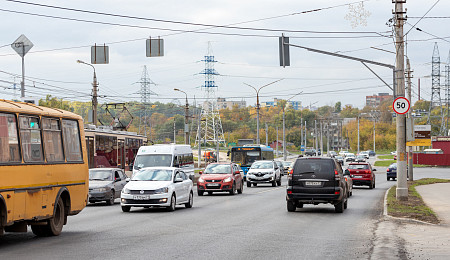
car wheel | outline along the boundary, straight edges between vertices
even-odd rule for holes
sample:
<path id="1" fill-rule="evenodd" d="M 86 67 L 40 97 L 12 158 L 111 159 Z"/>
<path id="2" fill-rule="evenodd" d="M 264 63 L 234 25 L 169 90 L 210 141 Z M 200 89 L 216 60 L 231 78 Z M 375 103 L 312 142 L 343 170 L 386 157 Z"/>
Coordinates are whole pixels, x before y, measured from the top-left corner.
<path id="1" fill-rule="evenodd" d="M 106 202 L 107 205 L 112 205 L 114 204 L 115 196 L 115 191 L 113 190 L 111 190 L 111 193 L 108 200 Z"/>
<path id="2" fill-rule="evenodd" d="M 171 201 L 170 200 L 170 205 L 171 206 L 167 207 L 167 210 L 171 212 L 175 211 L 176 205 L 176 199 L 175 194 L 172 194 Z"/>
<path id="3" fill-rule="evenodd" d="M 352 189 L 349 194 L 351 197 L 352 195 Z"/>
<path id="4" fill-rule="evenodd" d="M 387 177 L 387 181 L 390 181 L 390 179 L 391 178 Z"/>
<path id="5" fill-rule="evenodd" d="M 240 188 L 239 190 L 238 188 L 238 194 L 242 194 L 244 187 L 243 181 L 241 181 Z"/>
<path id="6" fill-rule="evenodd" d="M 208 195 L 212 195 L 214 193 L 212 191 L 208 191 Z"/>
<path id="7" fill-rule="evenodd" d="M 338 213 L 343 213 L 345 209 L 345 204 L 344 206 L 346 198 L 345 196 L 340 202 L 334 205 L 335 207 L 335 212 Z"/>
<path id="8" fill-rule="evenodd" d="M 277 185 L 277 181 L 275 179 L 272 183 L 272 187 L 275 187 Z"/>
<path id="9" fill-rule="evenodd" d="M 247 187 L 251 187 L 251 182 L 247 181 Z"/>
<path id="10" fill-rule="evenodd" d="M 63 199 L 59 198 L 55 206 L 55 209 L 53 217 L 49 220 L 48 220 L 47 224 L 42 226 L 40 225 L 32 225 L 31 228 L 33 233 L 37 236 L 58 236 L 61 232 L 64 224 L 65 214 L 64 208 L 64 204 Z"/>
<path id="11" fill-rule="evenodd" d="M 121 207 L 123 212 L 129 212 L 131 208 L 131 206 L 123 206 Z"/>
<path id="12" fill-rule="evenodd" d="M 234 181 L 232 187 L 232 188 L 229 192 L 230 195 L 235 195 L 236 193 L 236 186 Z"/>
<path id="13" fill-rule="evenodd" d="M 278 181 L 277 180 L 277 185 L 280 186 L 281 186 L 281 174 L 280 177 Z"/>
<path id="14" fill-rule="evenodd" d="M 375 184 L 375 179 L 373 183 L 373 188 L 375 188 L 376 182 Z"/>
<path id="15" fill-rule="evenodd" d="M 290 201 L 287 201 L 287 211 L 290 212 L 294 212 L 296 210 L 296 206 L 295 206 L 294 202 Z"/>
<path id="16" fill-rule="evenodd" d="M 373 185 L 375 184 L 371 183 L 370 182 L 369 189 L 373 189 L 374 188 Z"/>
<path id="17" fill-rule="evenodd" d="M 197 190 L 199 191 L 197 191 L 198 195 L 199 196 L 203 196 L 204 192 L 204 191 Z"/>
<path id="18" fill-rule="evenodd" d="M 344 207 L 344 209 L 347 209 L 348 203 L 348 198 L 349 197 L 345 198 Z"/>
<path id="19" fill-rule="evenodd" d="M 253 186 L 256 187 L 257 185 L 257 183 L 253 183 Z"/>
<path id="20" fill-rule="evenodd" d="M 185 205 L 186 208 L 192 208 L 193 204 L 193 194 L 191 191 L 189 195 L 189 200 Z"/>

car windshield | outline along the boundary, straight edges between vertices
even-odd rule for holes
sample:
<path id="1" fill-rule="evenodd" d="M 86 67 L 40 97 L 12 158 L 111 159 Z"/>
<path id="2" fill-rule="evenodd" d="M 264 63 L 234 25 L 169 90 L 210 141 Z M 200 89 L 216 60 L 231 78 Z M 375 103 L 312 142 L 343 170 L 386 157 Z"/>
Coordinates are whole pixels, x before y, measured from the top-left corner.
<path id="1" fill-rule="evenodd" d="M 93 169 L 89 170 L 89 180 L 112 180 L 112 175 L 111 170 L 91 170 Z"/>
<path id="2" fill-rule="evenodd" d="M 172 170 L 156 169 L 143 169 L 135 174 L 132 178 L 131 180 L 134 181 L 170 181 L 172 178 Z"/>
<path id="3" fill-rule="evenodd" d="M 358 155 L 357 158 L 365 158 L 364 155 Z"/>
<path id="4" fill-rule="evenodd" d="M 271 162 L 256 162 L 252 164 L 251 169 L 272 169 L 273 167 L 273 163 Z"/>
<path id="5" fill-rule="evenodd" d="M 134 169 L 138 170 L 145 167 L 170 167 L 172 162 L 172 155 L 150 154 L 146 154 L 148 155 L 138 155 L 135 160 L 134 167 Z"/>
<path id="6" fill-rule="evenodd" d="M 369 169 L 368 165 L 366 164 L 350 164 L 348 167 L 348 169 Z"/>
<path id="7" fill-rule="evenodd" d="M 389 168 L 393 168 L 396 169 L 397 168 L 397 164 L 395 163 L 394 163 L 390 165 Z"/>
<path id="8" fill-rule="evenodd" d="M 294 166 L 295 170 L 295 174 L 313 173 L 317 174 L 318 173 L 328 173 L 332 172 L 334 174 L 333 164 L 332 160 L 313 159 L 310 159 L 306 160 L 298 160 Z"/>
<path id="9" fill-rule="evenodd" d="M 231 172 L 231 166 L 227 164 L 209 164 L 206 168 L 204 172 L 204 174 L 230 174 Z"/>
<path id="10" fill-rule="evenodd" d="M 337 156 L 334 158 L 339 159 L 343 159 L 343 157 L 341 156 Z"/>

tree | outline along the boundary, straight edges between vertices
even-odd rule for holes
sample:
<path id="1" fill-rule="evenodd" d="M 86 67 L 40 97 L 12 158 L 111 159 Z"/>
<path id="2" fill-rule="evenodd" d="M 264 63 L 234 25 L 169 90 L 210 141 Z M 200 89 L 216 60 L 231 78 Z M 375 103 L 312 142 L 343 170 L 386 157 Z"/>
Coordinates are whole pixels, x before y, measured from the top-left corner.
<path id="1" fill-rule="evenodd" d="M 340 101 L 336 103 L 334 109 L 336 110 L 333 112 L 340 113 L 342 109 L 341 106 L 341 102 Z"/>
<path id="2" fill-rule="evenodd" d="M 354 108 L 350 105 L 345 105 L 344 110 L 343 108 L 340 114 L 341 118 L 352 118 L 357 117 L 359 111 L 358 108 Z"/>
<path id="3" fill-rule="evenodd" d="M 42 106 L 53 108 L 56 108 L 73 112 L 73 110 L 70 105 L 69 101 L 58 100 L 56 97 L 53 97 L 49 94 L 48 93 L 45 100 L 41 99 L 39 101 L 39 105 Z"/>

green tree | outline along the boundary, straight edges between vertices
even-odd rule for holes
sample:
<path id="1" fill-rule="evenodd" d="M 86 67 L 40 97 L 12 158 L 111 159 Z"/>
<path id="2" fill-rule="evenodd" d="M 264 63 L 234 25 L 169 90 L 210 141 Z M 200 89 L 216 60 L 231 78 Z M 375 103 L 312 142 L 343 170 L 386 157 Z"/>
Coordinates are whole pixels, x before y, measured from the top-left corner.
<path id="1" fill-rule="evenodd" d="M 48 93 L 45 100 L 41 99 L 39 101 L 39 105 L 42 106 L 53 108 L 56 108 L 73 112 L 73 110 L 71 106 L 69 101 L 58 100 L 56 97 L 53 97 L 49 94 Z"/>
<path id="2" fill-rule="evenodd" d="M 334 109 L 336 110 L 333 112 L 340 113 L 342 109 L 341 106 L 341 102 L 339 101 L 340 102 L 336 102 Z"/>

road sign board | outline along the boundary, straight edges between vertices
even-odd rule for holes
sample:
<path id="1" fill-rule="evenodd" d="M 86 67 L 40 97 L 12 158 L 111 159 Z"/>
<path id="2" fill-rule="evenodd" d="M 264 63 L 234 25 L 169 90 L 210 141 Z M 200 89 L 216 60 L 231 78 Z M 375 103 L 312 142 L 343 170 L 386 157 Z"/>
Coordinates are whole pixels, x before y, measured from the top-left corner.
<path id="1" fill-rule="evenodd" d="M 103 45 L 104 46 L 100 46 L 94 45 L 96 46 L 91 46 L 91 64 L 109 64 L 109 46 Z"/>
<path id="2" fill-rule="evenodd" d="M 24 57 L 27 52 L 34 46 L 32 42 L 24 35 L 22 33 L 11 45 L 11 47 L 22 57 Z"/>
<path id="3" fill-rule="evenodd" d="M 410 107 L 410 103 L 408 99 L 404 97 L 400 97 L 396 99 L 395 99 L 393 103 L 393 110 L 398 114 L 403 114 L 407 113 Z"/>
<path id="4" fill-rule="evenodd" d="M 163 39 L 147 39 L 146 42 L 146 56 L 149 57 L 155 57 L 164 56 L 164 43 Z"/>
<path id="5" fill-rule="evenodd" d="M 410 142 L 406 142 L 406 145 L 409 146 L 431 146 L 431 139 L 415 139 L 415 140 Z"/>

